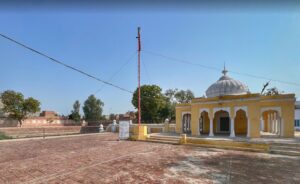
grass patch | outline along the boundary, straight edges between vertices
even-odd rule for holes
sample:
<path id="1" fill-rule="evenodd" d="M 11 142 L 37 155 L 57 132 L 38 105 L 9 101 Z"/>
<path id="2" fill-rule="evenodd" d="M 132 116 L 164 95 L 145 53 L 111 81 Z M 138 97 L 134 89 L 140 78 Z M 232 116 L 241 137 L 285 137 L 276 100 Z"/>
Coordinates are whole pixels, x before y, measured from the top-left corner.
<path id="1" fill-rule="evenodd" d="M 12 137 L 8 136 L 1 132 L 0 133 L 0 140 L 8 139 L 12 139 Z"/>

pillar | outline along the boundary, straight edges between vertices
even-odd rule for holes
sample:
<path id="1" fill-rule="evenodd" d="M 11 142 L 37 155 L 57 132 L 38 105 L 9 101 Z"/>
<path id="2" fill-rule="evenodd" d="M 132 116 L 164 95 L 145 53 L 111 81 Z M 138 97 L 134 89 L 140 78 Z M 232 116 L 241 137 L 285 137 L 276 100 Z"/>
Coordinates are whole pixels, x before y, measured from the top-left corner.
<path id="1" fill-rule="evenodd" d="M 250 129 L 251 131 L 250 125 L 250 121 L 248 116 L 247 118 L 247 133 L 246 137 L 249 138 L 250 136 Z"/>
<path id="2" fill-rule="evenodd" d="M 169 119 L 165 119 L 164 126 L 164 131 L 165 133 L 169 132 Z"/>
<path id="3" fill-rule="evenodd" d="M 268 114 L 268 132 L 271 132 L 271 116 L 272 115 Z"/>
<path id="4" fill-rule="evenodd" d="M 275 121 L 276 117 L 276 114 L 274 112 L 272 118 L 273 116 L 272 126 L 273 124 L 272 129 L 273 129 L 272 132 L 274 135 L 275 131 L 275 125 L 276 121 L 275 123 L 276 119 Z"/>
<path id="5" fill-rule="evenodd" d="M 230 117 L 230 129 L 231 129 L 230 133 L 230 137 L 235 137 L 234 123 L 234 117 Z"/>
<path id="6" fill-rule="evenodd" d="M 209 136 L 214 136 L 213 129 L 213 119 L 215 118 L 211 117 L 210 118 L 210 123 Z"/>
<path id="7" fill-rule="evenodd" d="M 271 133 L 275 132 L 274 131 L 274 118 L 273 113 L 270 115 L 271 119 Z"/>
<path id="8" fill-rule="evenodd" d="M 276 121 L 275 119 L 276 125 L 276 133 L 278 136 L 279 132 L 279 119 L 277 113 L 276 116 Z"/>
<path id="9" fill-rule="evenodd" d="M 186 144 L 187 141 L 186 140 L 187 137 L 186 134 L 181 134 L 179 142 L 181 143 L 179 144 Z"/>
<path id="10" fill-rule="evenodd" d="M 200 127 L 200 119 L 202 118 L 198 119 L 196 129 L 197 127 L 197 131 L 196 132 L 197 136 L 201 136 Z M 201 118 L 201 115 L 200 116 Z"/>
<path id="11" fill-rule="evenodd" d="M 284 134 L 284 119 L 282 118 L 280 118 L 280 136 L 282 136 L 283 138 Z"/>
<path id="12" fill-rule="evenodd" d="M 278 132 L 278 121 L 276 116 L 275 121 L 275 134 L 279 133 Z"/>

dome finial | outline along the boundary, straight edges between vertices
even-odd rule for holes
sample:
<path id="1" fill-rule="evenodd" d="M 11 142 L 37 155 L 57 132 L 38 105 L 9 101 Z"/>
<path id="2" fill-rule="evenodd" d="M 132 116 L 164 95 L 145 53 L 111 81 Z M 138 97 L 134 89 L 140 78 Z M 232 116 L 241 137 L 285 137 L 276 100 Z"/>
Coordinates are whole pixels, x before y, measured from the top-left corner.
<path id="1" fill-rule="evenodd" d="M 227 69 L 226 71 L 225 61 L 224 64 L 224 68 L 222 72 L 225 77 L 228 71 Z"/>

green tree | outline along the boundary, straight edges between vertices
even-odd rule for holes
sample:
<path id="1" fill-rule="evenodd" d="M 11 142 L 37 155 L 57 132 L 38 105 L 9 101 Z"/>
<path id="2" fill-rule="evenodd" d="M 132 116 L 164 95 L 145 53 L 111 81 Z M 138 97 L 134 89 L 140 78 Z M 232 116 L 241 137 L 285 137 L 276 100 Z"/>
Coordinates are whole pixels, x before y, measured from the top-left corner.
<path id="1" fill-rule="evenodd" d="M 73 105 L 73 111 L 72 109 L 70 116 L 69 114 L 69 118 L 75 121 L 76 122 L 80 122 L 81 117 L 80 114 L 80 102 L 77 100 L 76 100 Z"/>
<path id="2" fill-rule="evenodd" d="M 112 113 L 109 115 L 109 120 L 115 120 L 116 119 L 116 115 Z"/>
<path id="3" fill-rule="evenodd" d="M 165 99 L 166 101 L 160 109 L 159 108 L 158 115 L 161 122 L 162 122 L 166 119 L 168 119 L 166 118 L 172 119 L 172 116 L 174 116 L 174 111 L 175 107 L 175 105 L 173 109 L 173 106 L 170 101 L 167 98 Z"/>
<path id="4" fill-rule="evenodd" d="M 0 118 L 3 117 L 5 117 L 5 114 L 3 110 L 3 105 L 1 101 L 1 98 L 0 101 Z"/>
<path id="5" fill-rule="evenodd" d="M 192 91 L 190 90 L 179 90 L 181 91 L 177 91 L 175 94 L 175 97 L 177 101 L 177 102 L 182 103 L 190 103 L 191 101 L 194 97 L 194 95 Z"/>
<path id="6" fill-rule="evenodd" d="M 189 103 L 194 97 L 194 95 L 192 91 L 190 90 L 183 90 L 173 89 L 169 89 L 165 91 L 165 94 L 164 94 L 167 100 L 165 104 L 165 106 L 160 112 L 160 116 L 165 119 L 165 118 L 169 118 L 171 120 L 175 120 L 175 108 L 177 103 Z"/>
<path id="7" fill-rule="evenodd" d="M 18 120 L 20 124 L 21 127 L 22 125 L 22 121 L 30 114 L 32 114 L 40 111 L 40 102 L 37 100 L 31 97 L 24 99 L 24 97 L 22 93 L 17 92 L 10 90 L 6 90 L 8 91 L 4 91 L 1 95 L 1 100 L 3 104 L 3 111 L 7 113 L 8 113 L 9 117 Z"/>
<path id="8" fill-rule="evenodd" d="M 159 111 L 165 106 L 166 100 L 163 94 L 162 95 L 162 90 L 159 86 L 155 85 L 144 85 L 142 86 L 141 87 L 141 118 L 143 122 L 151 123 L 158 122 L 162 119 L 160 118 L 159 114 Z M 134 93 L 132 99 L 132 103 L 135 108 L 138 108 L 138 88 L 137 88 Z"/>
<path id="9" fill-rule="evenodd" d="M 165 118 L 169 118 L 169 120 L 175 120 L 175 107 L 177 103 L 177 101 L 175 97 L 175 95 L 178 91 L 178 89 L 169 89 L 165 91 L 165 95 L 167 100 L 166 106 L 164 110 L 167 111 L 168 111 L 168 117 Z"/>
<path id="10" fill-rule="evenodd" d="M 90 121 L 97 121 L 102 119 L 103 117 L 102 115 L 104 103 L 99 99 L 97 99 L 94 95 L 90 95 L 86 101 L 84 102 L 83 111 L 84 112 L 85 120 Z"/>

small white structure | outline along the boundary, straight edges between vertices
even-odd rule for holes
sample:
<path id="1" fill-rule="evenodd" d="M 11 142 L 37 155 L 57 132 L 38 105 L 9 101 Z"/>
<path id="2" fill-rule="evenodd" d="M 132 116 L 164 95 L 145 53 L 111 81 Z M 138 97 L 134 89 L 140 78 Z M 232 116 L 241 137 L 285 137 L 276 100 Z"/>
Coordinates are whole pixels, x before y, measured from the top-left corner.
<path id="1" fill-rule="evenodd" d="M 99 128 L 99 132 L 103 132 L 104 131 L 103 124 L 100 124 Z"/>
<path id="2" fill-rule="evenodd" d="M 120 121 L 119 124 L 119 139 L 128 139 L 129 137 L 129 130 L 130 124 L 129 126 L 130 122 L 128 121 Z"/>
<path id="3" fill-rule="evenodd" d="M 116 132 L 116 128 L 117 126 L 116 120 L 113 120 L 113 123 L 111 127 L 111 132 Z"/>

